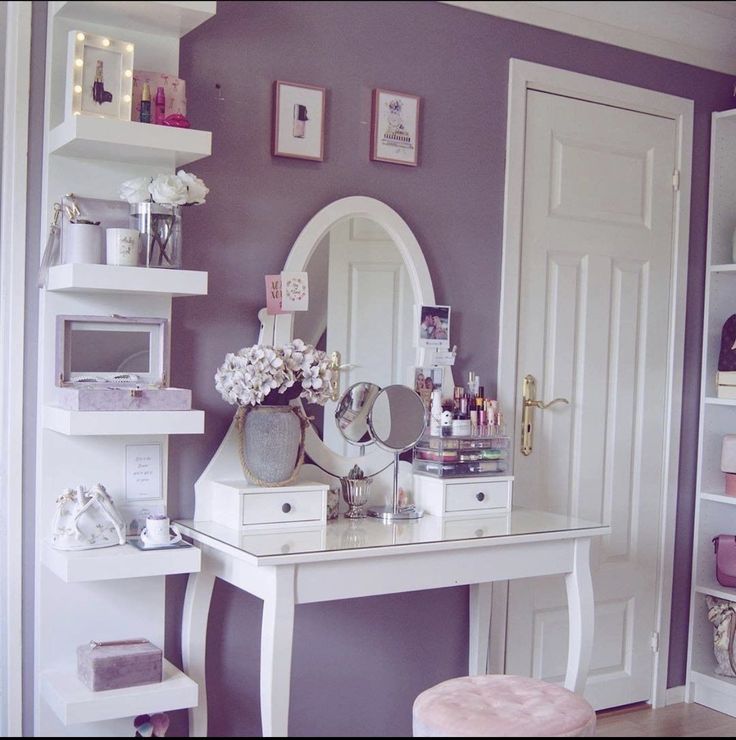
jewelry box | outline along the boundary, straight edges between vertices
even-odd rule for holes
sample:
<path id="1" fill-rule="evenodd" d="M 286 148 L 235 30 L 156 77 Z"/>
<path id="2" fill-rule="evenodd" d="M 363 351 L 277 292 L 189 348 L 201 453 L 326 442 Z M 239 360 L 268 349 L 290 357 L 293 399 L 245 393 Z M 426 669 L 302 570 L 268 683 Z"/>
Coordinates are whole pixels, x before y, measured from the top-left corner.
<path id="1" fill-rule="evenodd" d="M 57 317 L 56 336 L 56 381 L 53 393 L 53 403 L 65 409 L 80 411 L 162 411 L 191 409 L 191 390 L 168 387 L 170 349 L 168 319 L 153 317 L 92 316 L 61 315 Z"/>

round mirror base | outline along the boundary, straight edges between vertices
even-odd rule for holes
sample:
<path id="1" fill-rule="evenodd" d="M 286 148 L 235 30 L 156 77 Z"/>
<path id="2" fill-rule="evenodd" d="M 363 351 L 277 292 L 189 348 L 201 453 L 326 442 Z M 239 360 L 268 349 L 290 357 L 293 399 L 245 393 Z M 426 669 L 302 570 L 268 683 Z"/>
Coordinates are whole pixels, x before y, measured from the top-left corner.
<path id="1" fill-rule="evenodd" d="M 385 522 L 389 522 L 401 520 L 409 520 L 421 518 L 425 514 L 421 509 L 410 508 L 394 511 L 392 507 L 385 506 L 381 507 L 369 508 L 367 512 L 368 516 L 380 519 Z"/>

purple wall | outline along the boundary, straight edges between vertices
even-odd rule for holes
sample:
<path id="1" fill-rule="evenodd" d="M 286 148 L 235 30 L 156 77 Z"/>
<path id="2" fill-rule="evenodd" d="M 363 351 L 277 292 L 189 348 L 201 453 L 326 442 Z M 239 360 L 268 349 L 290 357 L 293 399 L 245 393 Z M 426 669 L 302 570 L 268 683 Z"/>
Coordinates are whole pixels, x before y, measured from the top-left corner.
<path id="1" fill-rule="evenodd" d="M 695 99 L 694 153 L 684 397 L 670 686 L 684 682 L 695 472 L 705 243 L 710 112 L 732 106 L 730 76 L 432 2 L 219 2 L 217 16 L 182 40 L 180 75 L 187 80 L 190 117 L 194 127 L 213 130 L 213 156 L 191 167 L 212 189 L 206 205 L 186 210 L 184 267 L 210 271 L 209 297 L 175 301 L 171 374 L 176 385 L 193 388 L 195 406 L 206 410 L 206 436 L 171 439 L 170 510 L 181 517 L 193 514 L 192 485 L 219 444 L 233 413 L 215 391 L 212 375 L 226 353 L 257 340 L 257 311 L 264 303 L 263 274 L 279 271 L 298 232 L 315 212 L 337 198 L 357 194 L 375 197 L 395 208 L 412 228 L 427 258 L 438 301 L 453 306 L 453 341 L 459 345 L 459 371 L 476 370 L 490 393 L 495 389 L 501 260 L 508 59 L 514 57 Z M 411 704 L 417 693 L 440 680 L 466 673 L 467 590 L 457 589 L 298 607 L 292 687 L 291 732 L 296 735 L 410 735 Z M 257 735 L 260 731 L 258 690 L 260 601 L 218 582 L 209 630 L 210 732 L 223 735 Z M 277 79 L 322 85 L 328 89 L 325 162 L 319 164 L 270 156 L 272 83 Z M 370 95 L 376 85 L 422 95 L 421 150 L 418 169 L 368 161 Z M 169 649 L 175 654 L 183 579 L 171 579 Z M 224 101 L 217 101 L 216 82 L 222 86 Z"/>

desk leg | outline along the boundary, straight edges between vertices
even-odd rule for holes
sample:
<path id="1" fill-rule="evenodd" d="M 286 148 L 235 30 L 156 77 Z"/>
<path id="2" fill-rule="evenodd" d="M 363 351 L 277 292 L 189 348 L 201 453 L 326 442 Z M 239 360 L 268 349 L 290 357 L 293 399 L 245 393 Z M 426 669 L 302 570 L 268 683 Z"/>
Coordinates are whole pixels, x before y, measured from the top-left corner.
<path id="1" fill-rule="evenodd" d="M 470 584 L 469 607 L 469 676 L 486 675 L 489 649 L 492 593 L 492 583 Z"/>
<path id="2" fill-rule="evenodd" d="M 569 646 L 567 668 L 564 687 L 576 693 L 583 694 L 590 663 L 593 643 L 594 621 L 594 601 L 590 565 L 590 538 L 582 538 L 575 541 L 573 570 L 566 575 L 566 582 L 569 616 Z"/>
<path id="3" fill-rule="evenodd" d="M 182 655 L 184 672 L 199 685 L 199 702 L 197 707 L 189 709 L 189 737 L 206 737 L 208 728 L 207 717 L 207 696 L 205 667 L 206 661 L 206 647 L 207 625 L 215 576 L 204 571 L 189 574 L 184 605 L 182 629 Z"/>
<path id="4" fill-rule="evenodd" d="M 288 736 L 288 728 L 292 651 L 295 601 L 295 575 L 294 566 L 274 566 L 272 572 L 273 579 L 271 592 L 264 597 L 261 642 L 261 665 L 260 688 L 262 731 L 264 737 Z"/>

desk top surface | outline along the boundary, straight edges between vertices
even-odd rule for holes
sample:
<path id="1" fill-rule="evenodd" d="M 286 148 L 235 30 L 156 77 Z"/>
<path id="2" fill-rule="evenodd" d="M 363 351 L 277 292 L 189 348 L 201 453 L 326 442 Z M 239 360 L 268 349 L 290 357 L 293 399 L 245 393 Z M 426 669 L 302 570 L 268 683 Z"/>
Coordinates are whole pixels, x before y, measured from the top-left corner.
<path id="1" fill-rule="evenodd" d="M 177 524 L 184 534 L 201 543 L 242 555 L 260 564 L 271 564 L 361 557 L 412 551 L 437 551 L 471 547 L 484 547 L 519 542 L 571 539 L 587 536 L 598 536 L 610 533 L 610 527 L 602 523 L 553 513 L 515 507 L 511 512 L 461 519 L 449 519 L 426 515 L 419 519 L 387 523 L 375 518 L 351 519 L 341 517 L 320 527 L 313 526 L 301 528 L 297 524 L 271 529 L 263 528 L 244 531 L 233 529 L 211 521 L 177 520 Z"/>

